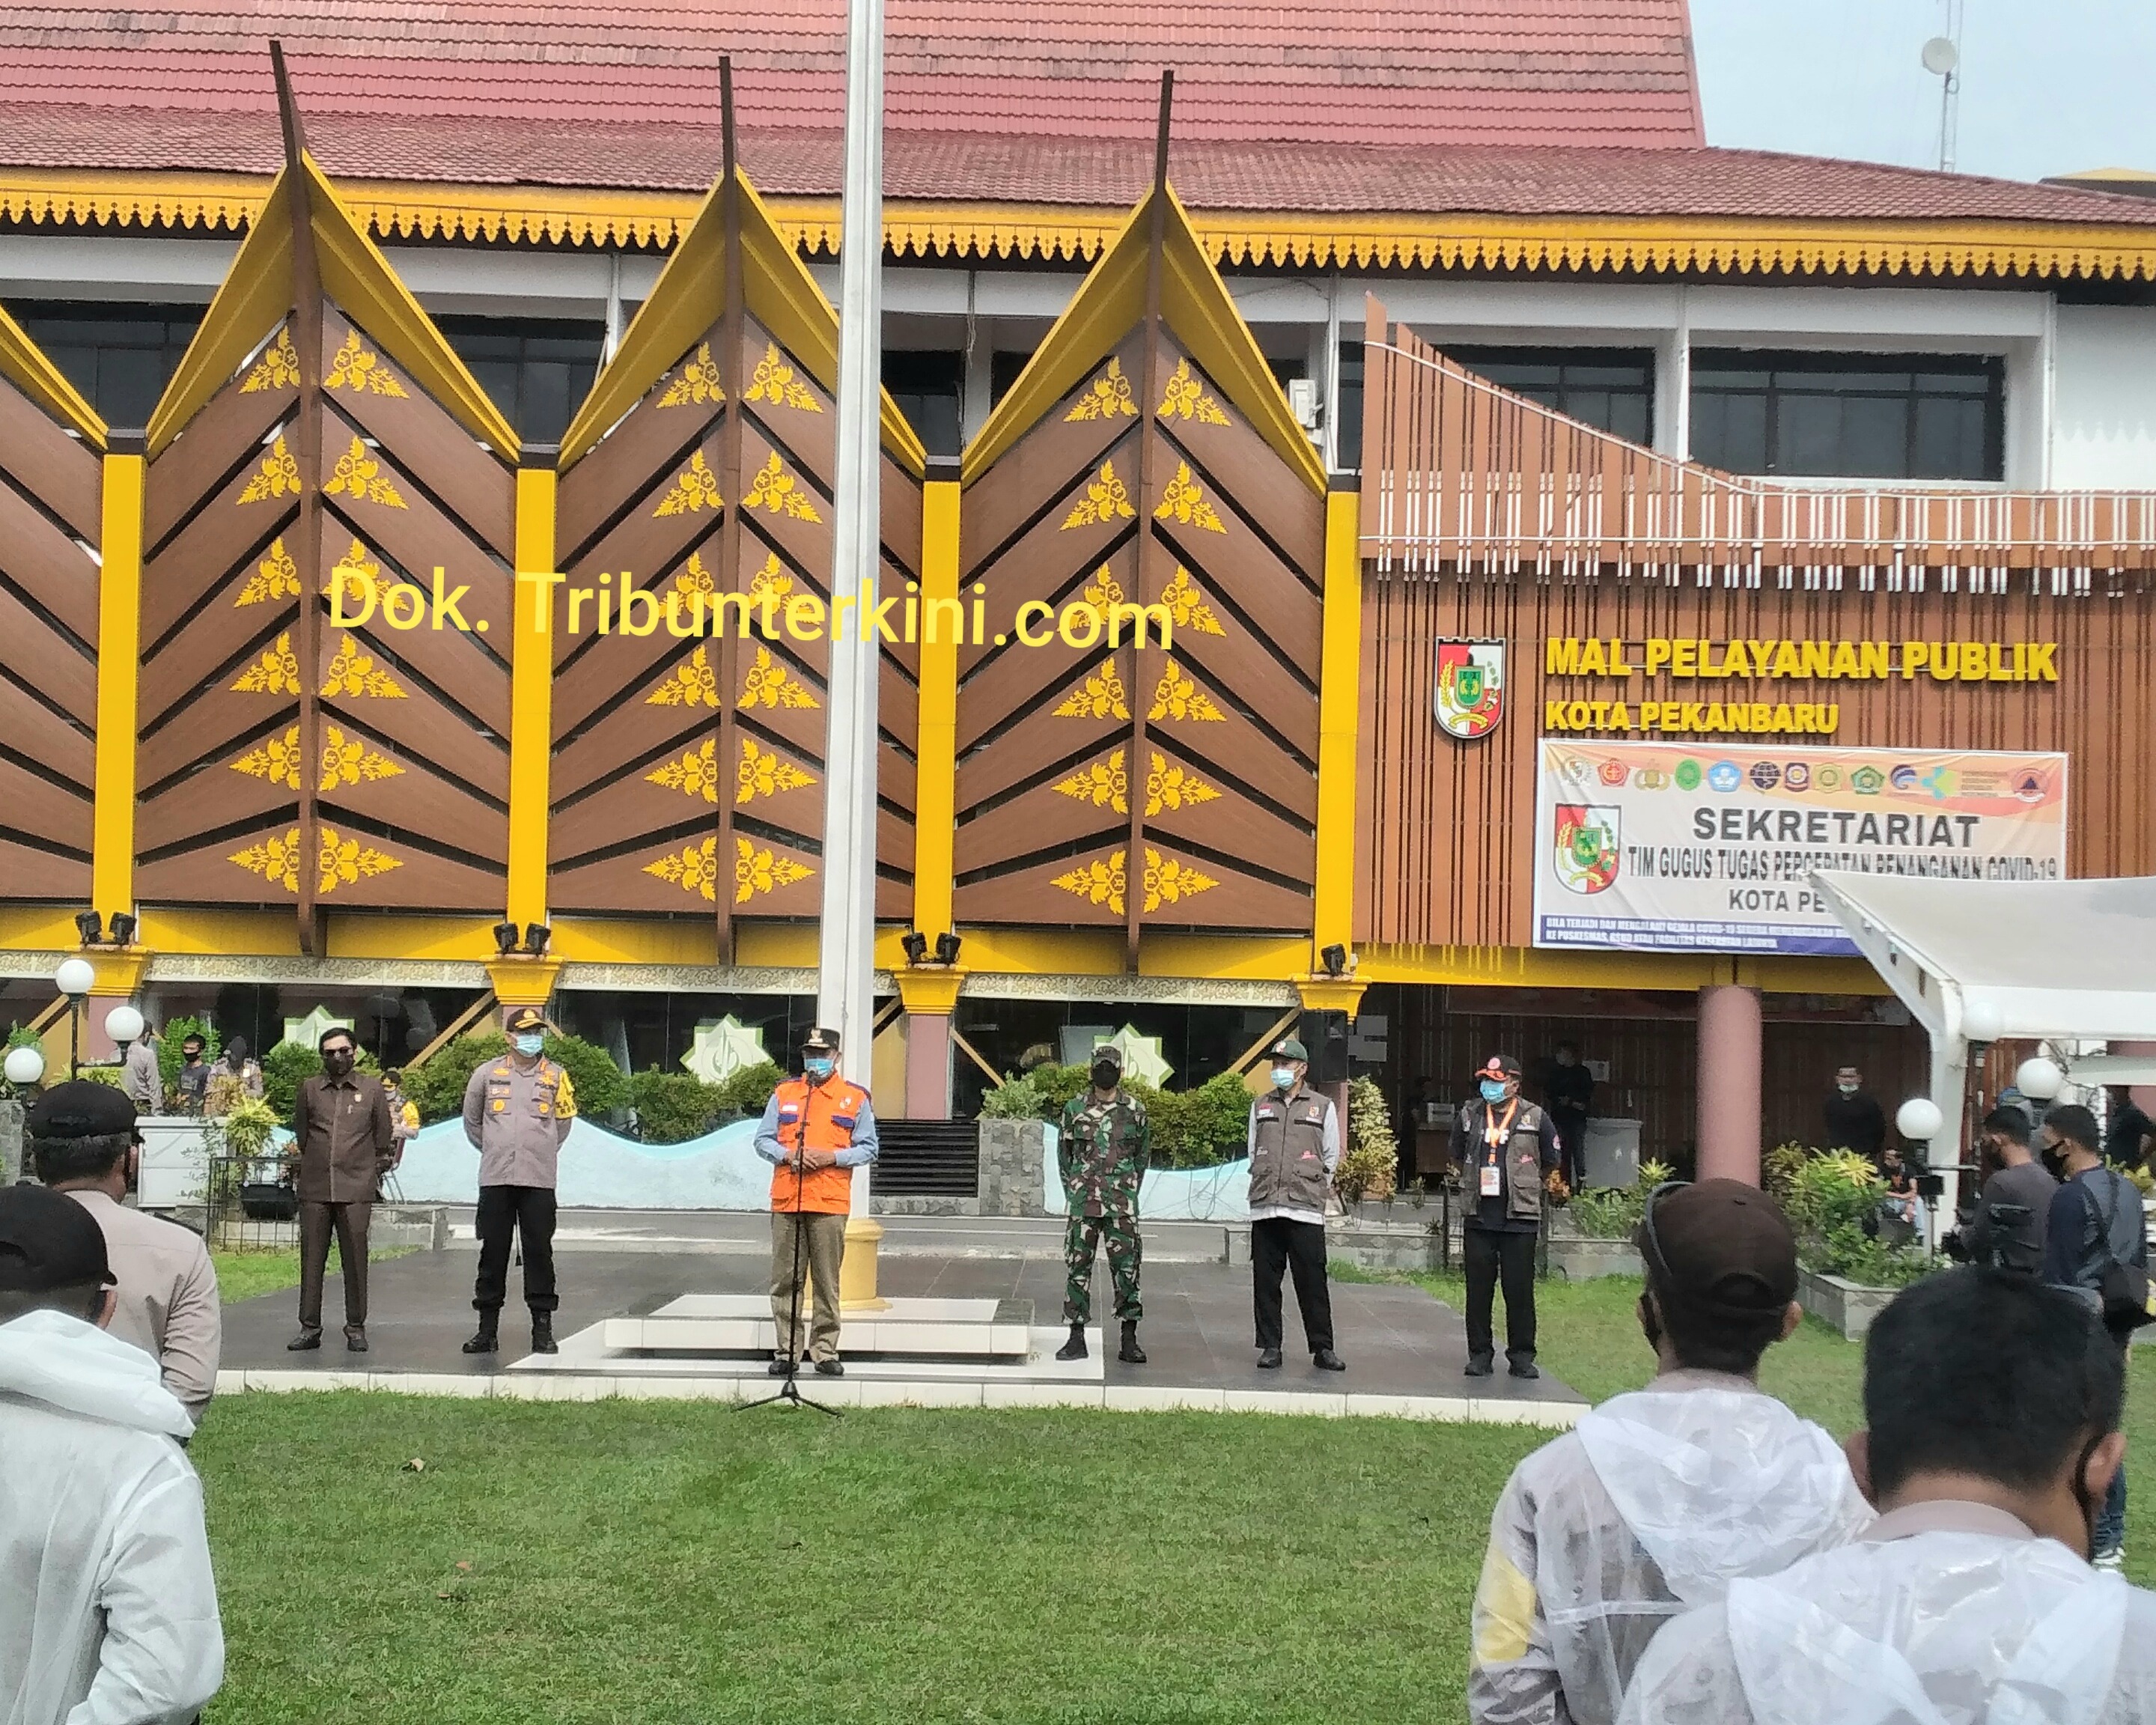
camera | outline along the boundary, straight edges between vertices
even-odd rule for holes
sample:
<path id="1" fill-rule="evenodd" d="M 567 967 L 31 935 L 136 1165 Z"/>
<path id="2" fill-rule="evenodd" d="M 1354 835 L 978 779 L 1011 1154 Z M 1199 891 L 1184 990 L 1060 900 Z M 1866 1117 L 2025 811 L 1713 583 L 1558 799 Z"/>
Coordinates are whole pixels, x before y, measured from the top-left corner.
<path id="1" fill-rule="evenodd" d="M 2041 1267 L 2034 1244 L 2033 1213 L 2028 1206 L 2000 1203 L 1984 1207 L 1979 1214 L 1986 1224 L 1981 1252 L 1968 1238 L 1972 1230 L 1955 1230 L 1942 1238 L 1939 1248 L 1956 1261 L 2015 1274 L 2035 1275 Z"/>

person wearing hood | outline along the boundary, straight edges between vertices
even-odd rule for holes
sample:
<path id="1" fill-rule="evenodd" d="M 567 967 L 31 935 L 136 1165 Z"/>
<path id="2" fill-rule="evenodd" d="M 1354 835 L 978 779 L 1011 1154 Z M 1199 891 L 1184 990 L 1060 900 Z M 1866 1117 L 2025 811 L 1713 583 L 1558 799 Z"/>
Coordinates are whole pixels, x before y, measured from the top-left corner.
<path id="1" fill-rule="evenodd" d="M 105 1239 L 91 1214 L 68 1197 L 36 1185 L 0 1189 L 0 1455 L 7 1459 L 0 1503 L 0 1717 L 20 1725 L 179 1725 L 195 1717 L 223 1683 L 223 1645 L 198 1479 L 179 1445 L 192 1425 L 146 1353 L 105 1332 L 116 1298 Z"/>
<path id="2" fill-rule="evenodd" d="M 1735 1578 L 1771 1574 L 1815 1552 L 1848 1542 L 1871 1519 L 1842 1454 L 1828 1434 L 1759 1389 L 1755 1377 L 1766 1348 L 1787 1337 L 1799 1321 L 1794 1238 L 1774 1199 L 1733 1180 L 1656 1188 L 1638 1232 L 1646 1278 L 1638 1317 L 1660 1371 L 1647 1389 L 1614 1397 L 1517 1467 L 1497 1505 L 1474 1607 L 1468 1702 L 1476 1725 L 1606 1725 L 1615 1718 L 1628 1682 L 1657 1630 L 1680 1612 L 1717 1600 Z"/>
<path id="3" fill-rule="evenodd" d="M 2088 1563 L 2098 1508 L 2124 1454 L 2123 1359 L 2087 1301 L 2029 1276 L 1973 1266 L 1938 1272 L 1905 1289 L 1876 1320 L 1867 1338 L 1863 1394 L 1866 1428 L 1849 1441 L 1852 1471 L 1881 1515 L 1853 1544 L 1806 1558 L 1779 1576 L 1733 1582 L 1725 1599 L 1665 1627 L 1642 1661 L 1620 1716 L 1625 1725 L 2125 1725 L 2156 1717 L 2156 1596 Z"/>

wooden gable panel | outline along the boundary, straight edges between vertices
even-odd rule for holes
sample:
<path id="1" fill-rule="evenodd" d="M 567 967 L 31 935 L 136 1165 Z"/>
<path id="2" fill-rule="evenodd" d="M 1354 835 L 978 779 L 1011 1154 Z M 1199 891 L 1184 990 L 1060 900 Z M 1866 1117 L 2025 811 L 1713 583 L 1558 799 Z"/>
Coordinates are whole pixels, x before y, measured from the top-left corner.
<path id="1" fill-rule="evenodd" d="M 1154 404 L 1165 429 L 1226 497 L 1279 547 L 1288 561 L 1313 584 L 1322 583 L 1325 501 L 1251 429 L 1231 401 L 1172 340 L 1163 362 L 1168 383 L 1164 402 Z"/>
<path id="2" fill-rule="evenodd" d="M 155 557 L 169 536 L 205 499 L 224 488 L 234 469 L 244 462 L 252 467 L 269 449 L 272 431 L 297 409 L 298 393 L 295 382 L 271 381 L 286 376 L 282 368 L 258 362 L 236 374 L 189 422 L 178 438 L 149 462 L 145 478 L 144 547 Z"/>
<path id="3" fill-rule="evenodd" d="M 97 567 L 79 545 L 9 485 L 0 482 L 0 574 L 54 618 L 80 644 L 74 650 L 94 649 L 98 634 Z M 41 630 L 58 645 L 61 639 L 41 625 Z M 9 632 L 0 639 L 19 639 Z"/>
<path id="4" fill-rule="evenodd" d="M 102 519 L 102 465 L 98 454 L 68 434 L 11 382 L 0 377 L 0 469 L 92 547 L 100 542 Z"/>

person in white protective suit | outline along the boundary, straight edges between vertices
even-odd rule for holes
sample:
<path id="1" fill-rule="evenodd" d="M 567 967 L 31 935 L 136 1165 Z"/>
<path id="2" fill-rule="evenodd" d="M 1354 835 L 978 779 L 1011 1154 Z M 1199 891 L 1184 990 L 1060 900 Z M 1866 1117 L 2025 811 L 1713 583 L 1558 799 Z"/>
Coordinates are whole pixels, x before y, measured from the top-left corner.
<path id="1" fill-rule="evenodd" d="M 2156 1719 L 2156 1596 L 2088 1564 L 2097 1512 L 2123 1455 L 2122 1356 L 2086 1301 L 2026 1276 L 1972 1266 L 1931 1275 L 1897 1297 L 1870 1330 L 1863 1391 L 1867 1429 L 1850 1440 L 1851 1469 L 1882 1514 L 1852 1545 L 1807 1558 L 1779 1576 L 1733 1583 L 1726 1599 L 1665 1627 L 1641 1662 L 1621 1714 L 1625 1725 L 2114 1725 Z"/>
<path id="2" fill-rule="evenodd" d="M 1777 1573 L 1800 1558 L 1851 1539 L 1871 1517 L 1834 1439 L 1759 1389 L 1755 1377 L 1766 1348 L 1788 1337 L 1799 1320 L 1794 1239 L 1778 1205 L 1761 1191 L 1731 1180 L 1661 1186 L 1650 1197 L 1638 1235 L 1647 1278 L 1639 1320 L 1661 1369 L 1648 1389 L 1617 1396 L 1587 1414 L 1574 1430 L 1528 1456 L 1514 1471 L 1496 1507 L 1473 1612 L 1468 1711 L 1478 1725 L 1610 1725 L 1640 1655 L 1663 1624 L 1689 1608 L 1718 1599 L 1732 1578 Z"/>
<path id="3" fill-rule="evenodd" d="M 105 1332 L 115 1301 L 104 1236 L 92 1214 L 69 1197 L 38 1186 L 0 1189 L 0 1718 L 11 1725 L 180 1725 L 194 1719 L 223 1681 L 223 1648 L 198 1480 L 177 1442 L 193 1429 L 151 1354 Z"/>

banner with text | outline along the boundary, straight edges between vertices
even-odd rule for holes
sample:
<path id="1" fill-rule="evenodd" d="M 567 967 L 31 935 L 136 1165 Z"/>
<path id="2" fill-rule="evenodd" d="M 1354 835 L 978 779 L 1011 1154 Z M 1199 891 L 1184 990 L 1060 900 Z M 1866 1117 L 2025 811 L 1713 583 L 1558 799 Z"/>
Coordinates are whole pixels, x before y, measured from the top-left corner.
<path id="1" fill-rule="evenodd" d="M 1815 870 L 1974 880 L 2053 880 L 2065 877 L 2067 757 L 2062 754 L 1805 747 L 1702 747 L 1644 742 L 1594 742 L 1545 737 L 1538 741 L 1534 907 L 1536 946 L 1748 953 L 1856 955 L 1856 950 L 1808 879 Z"/>

